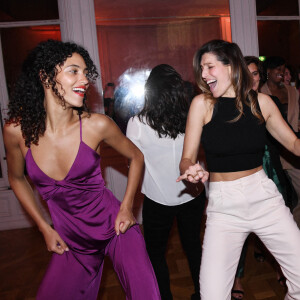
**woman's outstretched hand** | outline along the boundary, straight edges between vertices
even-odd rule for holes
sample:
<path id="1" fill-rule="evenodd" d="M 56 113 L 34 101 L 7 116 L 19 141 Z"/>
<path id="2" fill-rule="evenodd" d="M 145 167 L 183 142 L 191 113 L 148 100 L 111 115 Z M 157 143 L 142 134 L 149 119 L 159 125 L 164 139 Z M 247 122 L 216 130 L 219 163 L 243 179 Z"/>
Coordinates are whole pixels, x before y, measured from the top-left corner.
<path id="1" fill-rule="evenodd" d="M 50 227 L 46 229 L 48 230 L 43 230 L 42 233 L 43 233 L 46 244 L 48 251 L 54 252 L 61 255 L 62 254 L 66 251 L 70 251 L 68 247 L 58 234 L 53 228 L 49 226 Z"/>
<path id="2" fill-rule="evenodd" d="M 124 208 L 121 207 L 115 221 L 115 230 L 117 235 L 118 235 L 121 233 L 119 232 L 124 233 L 132 226 L 136 224 L 136 221 L 131 210 L 127 208 L 124 207 Z"/>
<path id="3" fill-rule="evenodd" d="M 176 181 L 178 182 L 182 180 L 186 180 L 192 183 L 197 183 L 200 181 L 203 183 L 208 180 L 209 174 L 209 173 L 202 168 L 200 164 L 197 163 L 189 167 L 182 175 L 178 177 Z"/>

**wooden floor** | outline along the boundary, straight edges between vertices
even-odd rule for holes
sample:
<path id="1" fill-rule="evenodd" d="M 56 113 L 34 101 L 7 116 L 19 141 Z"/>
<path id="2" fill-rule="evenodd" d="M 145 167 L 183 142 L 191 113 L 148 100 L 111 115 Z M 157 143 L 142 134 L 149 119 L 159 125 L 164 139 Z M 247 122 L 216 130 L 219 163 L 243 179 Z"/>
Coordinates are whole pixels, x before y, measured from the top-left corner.
<path id="1" fill-rule="evenodd" d="M 42 237 L 36 228 L 27 228 L 0 232 L 0 300 L 33 300 L 40 282 L 44 273 L 51 255 L 46 249 Z M 245 292 L 245 300 L 263 299 L 267 300 L 284 299 L 284 290 L 278 283 L 276 279 L 276 274 L 271 264 L 267 261 L 260 263 L 255 260 L 253 256 L 253 243 L 251 239 L 246 262 L 246 273 L 243 280 Z M 190 277 L 186 259 L 182 250 L 176 226 L 174 226 L 170 239 L 169 246 L 167 253 L 167 260 L 169 265 L 171 280 L 171 288 L 174 296 L 174 300 L 189 300 L 193 290 L 192 282 Z M 126 299 L 109 260 L 106 260 L 104 270 L 101 286 L 98 299 L 105 300 L 119 300 Z"/>

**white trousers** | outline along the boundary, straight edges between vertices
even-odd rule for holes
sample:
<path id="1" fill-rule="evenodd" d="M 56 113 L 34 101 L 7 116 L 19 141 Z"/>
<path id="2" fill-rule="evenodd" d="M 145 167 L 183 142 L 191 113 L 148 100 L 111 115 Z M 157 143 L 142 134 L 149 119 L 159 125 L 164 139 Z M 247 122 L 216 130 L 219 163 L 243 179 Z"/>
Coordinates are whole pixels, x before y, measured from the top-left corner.
<path id="1" fill-rule="evenodd" d="M 300 232 L 289 210 L 285 205 L 282 197 L 273 181 L 269 179 L 263 170 L 254 174 L 233 181 L 217 182 L 211 182 L 209 186 L 209 200 L 207 210 L 207 217 L 200 274 L 200 288 L 201 300 L 230 300 L 233 282 L 244 241 L 250 232 L 254 232 L 258 236 L 273 255 L 280 265 L 287 280 L 288 292 L 284 300 L 300 299 Z"/>

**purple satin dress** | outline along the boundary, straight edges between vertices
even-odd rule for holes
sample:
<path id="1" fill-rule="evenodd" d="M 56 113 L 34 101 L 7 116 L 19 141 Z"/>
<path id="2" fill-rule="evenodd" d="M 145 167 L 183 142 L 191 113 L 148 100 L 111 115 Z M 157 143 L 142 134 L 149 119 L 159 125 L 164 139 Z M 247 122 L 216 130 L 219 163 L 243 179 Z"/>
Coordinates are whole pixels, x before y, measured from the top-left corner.
<path id="1" fill-rule="evenodd" d="M 114 222 L 119 210 L 120 203 L 106 187 L 101 172 L 99 154 L 82 141 L 82 126 L 80 117 L 80 146 L 75 160 L 64 180 L 55 180 L 44 173 L 35 162 L 30 149 L 26 152 L 25 160 L 28 173 L 43 199 L 47 202 L 55 229 L 71 250 L 61 255 L 53 254 L 49 265 L 38 292 L 37 299 L 46 300 L 55 299 L 90 300 L 97 299 L 103 265 L 104 256 L 108 255 L 113 261 L 114 268 L 126 293 L 126 299 L 160 299 L 159 291 L 154 273 L 146 251 L 143 238 L 138 225 L 133 226 L 124 234 L 116 235 L 114 228 Z"/>

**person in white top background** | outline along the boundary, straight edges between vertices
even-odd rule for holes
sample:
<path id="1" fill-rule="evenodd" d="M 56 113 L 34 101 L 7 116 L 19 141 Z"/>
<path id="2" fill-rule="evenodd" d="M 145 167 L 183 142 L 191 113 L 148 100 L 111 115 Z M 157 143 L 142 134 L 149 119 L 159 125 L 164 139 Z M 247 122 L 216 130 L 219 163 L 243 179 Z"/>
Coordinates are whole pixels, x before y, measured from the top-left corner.
<path id="1" fill-rule="evenodd" d="M 153 68 L 145 84 L 145 102 L 144 107 L 140 113 L 129 120 L 127 127 L 127 136 L 141 151 L 144 155 L 145 163 L 145 169 L 141 192 L 145 195 L 142 214 L 143 218 L 144 234 L 147 250 L 157 278 L 162 300 L 173 300 L 170 288 L 169 272 L 165 256 L 169 233 L 176 217 L 180 237 L 183 248 L 186 254 L 195 288 L 195 292 L 190 298 L 194 300 L 200 299 L 199 288 L 199 273 L 201 257 L 200 226 L 205 203 L 205 191 L 202 183 L 195 185 L 185 182 L 176 182 L 179 173 L 179 165 L 183 147 L 185 127 L 190 101 L 184 87 L 184 81 L 174 68 L 166 64 L 162 64 Z M 204 181 L 208 178 L 209 173 L 205 172 Z"/>

